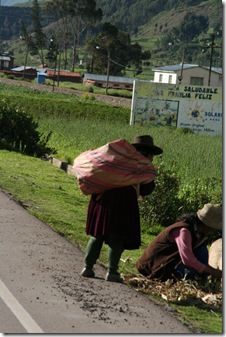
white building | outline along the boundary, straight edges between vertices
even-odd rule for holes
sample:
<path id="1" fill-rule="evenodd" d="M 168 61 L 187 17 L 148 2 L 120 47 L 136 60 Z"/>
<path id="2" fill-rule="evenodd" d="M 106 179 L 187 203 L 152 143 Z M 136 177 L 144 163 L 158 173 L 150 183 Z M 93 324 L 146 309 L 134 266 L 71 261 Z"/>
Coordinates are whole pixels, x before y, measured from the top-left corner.
<path id="1" fill-rule="evenodd" d="M 164 67 L 157 67 L 153 69 L 154 75 L 154 83 L 178 84 L 186 85 L 210 86 L 217 87 L 222 87 L 222 68 L 212 67 L 210 71 L 210 67 L 205 67 L 193 64 L 189 64 L 183 63 L 185 64 L 162 66 Z"/>

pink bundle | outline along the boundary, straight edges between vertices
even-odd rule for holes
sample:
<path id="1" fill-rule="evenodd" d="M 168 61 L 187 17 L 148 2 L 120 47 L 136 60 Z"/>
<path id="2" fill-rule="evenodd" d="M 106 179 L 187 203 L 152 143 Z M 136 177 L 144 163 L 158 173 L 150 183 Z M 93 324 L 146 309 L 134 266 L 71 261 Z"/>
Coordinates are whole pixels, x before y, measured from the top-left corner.
<path id="1" fill-rule="evenodd" d="M 125 139 L 120 139 L 110 142 L 103 146 L 94 150 L 90 150 L 82 153 L 74 160 L 73 169 L 77 177 L 80 190 L 86 195 L 91 194 L 98 194 L 110 189 L 115 188 L 143 183 L 148 183 L 155 179 L 156 171 L 150 160 L 142 155 Z"/>

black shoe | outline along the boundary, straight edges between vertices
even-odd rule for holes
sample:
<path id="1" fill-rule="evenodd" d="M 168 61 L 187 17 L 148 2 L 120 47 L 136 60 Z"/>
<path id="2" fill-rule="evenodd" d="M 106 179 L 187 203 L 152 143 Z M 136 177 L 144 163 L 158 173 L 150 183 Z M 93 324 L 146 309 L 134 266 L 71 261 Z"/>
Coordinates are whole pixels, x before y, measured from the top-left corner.
<path id="1" fill-rule="evenodd" d="M 120 283 L 124 283 L 124 281 L 122 277 L 121 277 L 119 273 L 115 272 L 116 273 L 110 272 L 109 271 L 106 275 L 105 280 L 107 281 Z"/>
<path id="2" fill-rule="evenodd" d="M 86 267 L 82 270 L 81 275 L 81 276 L 90 278 L 94 278 L 95 277 L 95 273 L 93 269 L 87 268 Z"/>

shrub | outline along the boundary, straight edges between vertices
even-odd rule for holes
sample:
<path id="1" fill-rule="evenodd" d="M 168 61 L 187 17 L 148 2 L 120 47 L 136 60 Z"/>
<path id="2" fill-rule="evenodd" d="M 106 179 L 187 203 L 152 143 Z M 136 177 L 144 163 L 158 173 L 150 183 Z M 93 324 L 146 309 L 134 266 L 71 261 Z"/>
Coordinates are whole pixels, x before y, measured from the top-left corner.
<path id="1" fill-rule="evenodd" d="M 209 177 L 205 179 L 198 178 L 193 182 L 184 184 L 181 188 L 179 193 L 179 197 L 183 206 L 183 212 L 185 213 L 192 209 L 195 210 L 203 207 L 204 204 L 209 203 L 215 203 L 222 204 L 222 190 L 218 190 L 217 187 L 222 185 L 222 179 L 218 179 L 214 177 Z"/>
<path id="2" fill-rule="evenodd" d="M 159 225 L 166 227 L 174 222 L 180 211 L 180 201 L 178 196 L 180 184 L 180 180 L 173 171 L 173 169 L 168 169 L 164 167 L 164 163 L 162 162 L 157 169 L 158 175 L 155 180 L 156 187 L 152 194 L 144 198 L 142 202 L 140 202 L 140 213 L 143 224 L 149 228 L 154 226 Z"/>
<path id="3" fill-rule="evenodd" d="M 6 78 L 9 79 L 15 79 L 15 76 L 13 75 L 7 75 Z"/>
<path id="4" fill-rule="evenodd" d="M 93 86 L 90 86 L 88 90 L 89 93 L 94 93 L 94 89 Z"/>
<path id="5" fill-rule="evenodd" d="M 91 91 L 88 92 L 90 93 L 85 93 L 81 96 L 87 100 L 95 100 L 96 99 L 94 95 L 91 94 Z"/>
<path id="6" fill-rule="evenodd" d="M 11 150 L 25 154 L 39 157 L 55 152 L 54 149 L 47 147 L 47 143 L 51 134 L 51 132 L 45 137 L 39 133 L 38 129 L 38 124 L 33 121 L 32 117 L 28 115 L 23 111 L 12 107 L 8 107 L 5 101 L 3 100 L 0 107 L 0 148 Z"/>
<path id="7" fill-rule="evenodd" d="M 148 232 L 156 235 L 160 232 L 162 228 L 173 224 L 178 216 L 185 213 L 192 213 L 203 207 L 207 203 L 217 203 L 222 205 L 222 191 L 216 188 L 221 185 L 220 181 L 214 177 L 203 179 L 198 178 L 194 182 L 183 184 L 174 171 L 174 168 L 166 169 L 163 162 L 162 162 L 157 169 L 158 175 L 155 180 L 156 187 L 152 194 L 144 198 L 140 204 L 140 212 L 142 225 L 148 230 Z M 216 233 L 211 237 L 211 241 L 217 236 L 220 234 Z"/>

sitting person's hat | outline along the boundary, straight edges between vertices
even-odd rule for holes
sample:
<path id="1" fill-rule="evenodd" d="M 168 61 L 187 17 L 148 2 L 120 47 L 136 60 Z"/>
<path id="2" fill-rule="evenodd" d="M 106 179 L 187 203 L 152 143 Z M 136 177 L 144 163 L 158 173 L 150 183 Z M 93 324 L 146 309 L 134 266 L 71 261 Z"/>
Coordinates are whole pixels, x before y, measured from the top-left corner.
<path id="1" fill-rule="evenodd" d="M 158 155 L 162 154 L 163 150 L 159 147 L 155 146 L 154 143 L 153 138 L 149 135 L 141 135 L 143 136 L 138 136 L 134 138 L 134 143 L 131 144 L 138 150 L 143 150 L 149 152 L 149 153 L 154 155 Z"/>
<path id="2" fill-rule="evenodd" d="M 209 227 L 217 230 L 221 230 L 222 228 L 222 211 L 221 207 L 217 204 L 213 204 L 207 203 L 209 204 L 205 204 L 203 208 L 199 210 L 198 209 L 197 215 L 198 217 L 203 223 Z"/>

